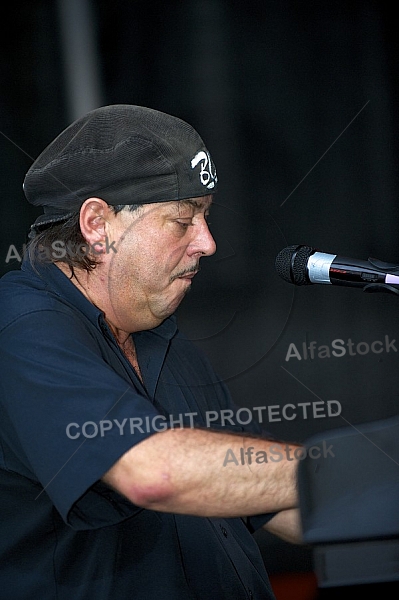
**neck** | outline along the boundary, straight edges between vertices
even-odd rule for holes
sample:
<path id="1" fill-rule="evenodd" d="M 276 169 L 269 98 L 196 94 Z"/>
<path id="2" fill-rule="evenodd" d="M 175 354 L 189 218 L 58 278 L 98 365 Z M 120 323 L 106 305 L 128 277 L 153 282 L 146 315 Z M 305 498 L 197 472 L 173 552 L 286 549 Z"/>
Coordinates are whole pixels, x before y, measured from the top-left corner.
<path id="1" fill-rule="evenodd" d="M 74 269 L 74 274 L 70 277 L 70 268 L 62 263 L 56 263 L 57 267 L 66 275 L 70 278 L 70 280 L 93 305 L 103 312 L 105 321 L 106 321 L 118 345 L 134 369 L 139 378 L 143 382 L 139 366 L 133 338 L 130 332 L 127 332 L 117 327 L 109 313 L 113 311 L 108 311 L 104 308 L 105 302 L 101 302 L 101 299 L 97 300 L 97 296 L 95 292 L 96 288 L 90 273 L 82 270 Z"/>
<path id="2" fill-rule="evenodd" d="M 118 344 L 122 347 L 129 338 L 130 333 L 121 329 L 115 324 L 116 320 L 113 313 L 112 307 L 102 295 L 97 293 L 97 279 L 99 278 L 94 277 L 94 273 L 88 272 L 81 269 L 74 268 L 74 272 L 72 276 L 69 267 L 63 263 L 55 263 L 58 268 L 62 271 L 87 299 L 92 304 L 98 308 L 102 312 L 109 327 Z M 104 288 L 104 283 L 101 282 L 100 288 Z"/>

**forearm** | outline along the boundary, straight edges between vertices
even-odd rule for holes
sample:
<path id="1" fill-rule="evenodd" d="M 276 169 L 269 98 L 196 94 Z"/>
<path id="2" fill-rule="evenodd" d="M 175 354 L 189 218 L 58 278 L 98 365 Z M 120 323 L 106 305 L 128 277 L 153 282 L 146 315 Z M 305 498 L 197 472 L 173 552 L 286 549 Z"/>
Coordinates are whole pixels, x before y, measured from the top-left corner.
<path id="1" fill-rule="evenodd" d="M 274 441 L 197 429 L 187 428 L 170 430 L 154 435 L 129 450 L 104 477 L 104 481 L 138 505 L 160 511 L 204 516 L 231 517 L 277 511 L 295 507 L 297 503 L 296 478 L 297 461 L 291 455 L 297 446 L 291 445 L 283 446 Z"/>

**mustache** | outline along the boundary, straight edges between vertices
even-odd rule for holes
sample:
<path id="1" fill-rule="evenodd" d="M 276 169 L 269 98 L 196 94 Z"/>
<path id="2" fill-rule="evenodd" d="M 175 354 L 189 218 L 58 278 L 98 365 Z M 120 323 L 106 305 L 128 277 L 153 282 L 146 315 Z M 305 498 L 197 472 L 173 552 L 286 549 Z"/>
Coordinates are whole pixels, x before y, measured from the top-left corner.
<path id="1" fill-rule="evenodd" d="M 171 282 L 178 278 L 182 277 L 186 275 L 194 272 L 198 272 L 200 269 L 200 268 L 198 264 L 197 264 L 185 269 L 171 276 L 170 281 Z"/>

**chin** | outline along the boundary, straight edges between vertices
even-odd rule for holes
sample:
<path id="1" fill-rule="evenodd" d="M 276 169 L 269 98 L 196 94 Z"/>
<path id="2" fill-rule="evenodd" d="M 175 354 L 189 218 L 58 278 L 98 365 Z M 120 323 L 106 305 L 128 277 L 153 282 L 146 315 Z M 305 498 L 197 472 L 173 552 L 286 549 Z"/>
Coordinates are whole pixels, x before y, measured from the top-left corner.
<path id="1" fill-rule="evenodd" d="M 184 292 L 183 294 L 173 301 L 173 303 L 169 304 L 162 316 L 162 320 L 163 320 L 168 317 L 175 313 L 177 309 L 183 300 L 186 294 L 189 292 L 190 288 L 187 288 Z"/>

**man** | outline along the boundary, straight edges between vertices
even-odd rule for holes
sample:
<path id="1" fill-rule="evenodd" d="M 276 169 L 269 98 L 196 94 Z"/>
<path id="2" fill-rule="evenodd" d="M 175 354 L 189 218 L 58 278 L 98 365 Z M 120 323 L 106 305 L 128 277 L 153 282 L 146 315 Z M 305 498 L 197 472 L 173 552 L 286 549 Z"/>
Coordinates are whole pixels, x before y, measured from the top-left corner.
<path id="1" fill-rule="evenodd" d="M 216 169 L 202 140 L 193 128 L 177 118 L 141 106 L 117 105 L 96 109 L 69 126 L 45 149 L 26 174 L 24 188 L 28 201 L 45 210 L 31 228 L 29 253 L 20 270 L 5 274 L 0 284 L 1 385 L 0 390 L 0 472 L 2 533 L 0 537 L 0 586 L 3 598 L 30 599 L 210 599 L 273 598 L 262 558 L 250 534 L 261 525 L 291 541 L 298 540 L 296 466 L 289 454 L 276 453 L 275 442 L 263 438 L 255 426 L 244 428 L 231 418 L 206 427 L 208 410 L 220 416 L 236 412 L 225 386 L 221 384 L 203 355 L 178 331 L 173 314 L 192 284 L 201 258 L 215 252 L 215 244 L 207 225 L 207 217 L 217 185 Z M 229 453 L 249 458 L 244 466 L 226 458 Z M 264 460 L 249 460 L 257 452 Z"/>

